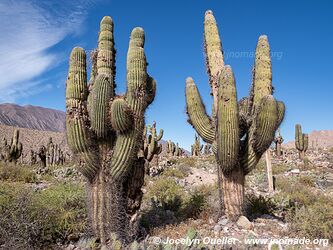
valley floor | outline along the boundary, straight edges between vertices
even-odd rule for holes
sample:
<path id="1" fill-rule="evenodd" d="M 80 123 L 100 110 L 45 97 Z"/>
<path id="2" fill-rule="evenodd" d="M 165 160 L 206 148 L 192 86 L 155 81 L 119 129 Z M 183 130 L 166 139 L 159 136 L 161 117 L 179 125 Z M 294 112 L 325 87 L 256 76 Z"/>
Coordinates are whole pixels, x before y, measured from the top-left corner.
<path id="1" fill-rule="evenodd" d="M 231 249 L 281 249 L 331 249 L 333 236 L 333 152 L 326 150 L 308 152 L 307 159 L 303 162 L 297 159 L 297 152 L 288 150 L 286 155 L 280 159 L 273 157 L 272 163 L 275 182 L 275 191 L 269 195 L 265 162 L 261 160 L 256 169 L 246 177 L 246 214 L 236 222 L 232 222 L 219 212 L 219 199 L 214 156 L 163 158 L 160 162 L 156 176 L 145 176 L 144 197 L 141 209 L 141 223 L 145 237 L 130 245 L 128 249 Z M 0 167 L 0 249 L 98 249 L 98 242 L 86 235 L 87 224 L 85 202 L 84 180 L 72 164 L 65 166 L 54 166 L 42 171 L 39 166 L 2 165 Z M 110 250 L 118 247 L 110 245 Z M 305 244 L 305 239 L 310 244 Z"/>

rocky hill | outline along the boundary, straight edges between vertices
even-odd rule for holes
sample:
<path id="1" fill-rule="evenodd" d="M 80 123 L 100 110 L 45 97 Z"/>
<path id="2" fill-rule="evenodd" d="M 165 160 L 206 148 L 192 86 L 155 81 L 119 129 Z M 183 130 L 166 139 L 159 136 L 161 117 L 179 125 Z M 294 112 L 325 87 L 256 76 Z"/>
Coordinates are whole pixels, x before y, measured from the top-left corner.
<path id="1" fill-rule="evenodd" d="M 318 130 L 320 131 L 314 130 L 309 135 L 309 148 L 316 148 L 314 149 L 321 148 L 329 148 L 333 147 L 333 130 Z M 291 148 L 295 147 L 295 142 L 293 141 L 291 141 L 286 143 L 282 146 L 284 146 L 287 148 Z"/>
<path id="2" fill-rule="evenodd" d="M 38 130 L 59 132 L 63 132 L 65 129 L 65 112 L 57 110 L 36 106 L 28 105 L 24 106 L 20 106 L 15 104 L 10 104 L 6 103 L 4 104 L 0 104 L 0 124 L 5 125 L 17 127 L 34 129 Z"/>
<path id="3" fill-rule="evenodd" d="M 67 152 L 69 151 L 66 140 L 65 133 L 63 132 L 44 131 L 33 129 L 24 128 L 20 128 L 20 133 L 19 140 L 23 145 L 23 157 L 28 156 L 31 149 L 37 151 L 41 145 L 47 145 L 49 138 L 52 137 L 54 143 L 59 144 L 64 151 Z M 12 137 L 15 127 L 11 126 L 4 125 L 0 125 L 0 139 L 6 138 L 9 143 Z"/>

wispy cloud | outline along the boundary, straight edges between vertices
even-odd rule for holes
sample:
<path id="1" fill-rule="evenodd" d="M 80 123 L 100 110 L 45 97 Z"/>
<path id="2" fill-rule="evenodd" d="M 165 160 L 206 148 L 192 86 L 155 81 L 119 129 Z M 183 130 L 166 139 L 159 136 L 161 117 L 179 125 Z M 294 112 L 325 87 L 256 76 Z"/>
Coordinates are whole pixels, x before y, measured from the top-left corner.
<path id="1" fill-rule="evenodd" d="M 75 33 L 79 26 L 83 21 L 87 10 L 92 1 L 88 0 L 82 0 L 70 1 L 66 0 L 50 1 L 28 0 L 2 0 L 0 3 L 0 71 L 0 101 L 14 101 L 18 98 L 31 95 L 51 87 L 38 77 L 54 66 L 59 59 L 57 54 L 48 52 L 48 49 L 62 41 L 67 35 Z"/>

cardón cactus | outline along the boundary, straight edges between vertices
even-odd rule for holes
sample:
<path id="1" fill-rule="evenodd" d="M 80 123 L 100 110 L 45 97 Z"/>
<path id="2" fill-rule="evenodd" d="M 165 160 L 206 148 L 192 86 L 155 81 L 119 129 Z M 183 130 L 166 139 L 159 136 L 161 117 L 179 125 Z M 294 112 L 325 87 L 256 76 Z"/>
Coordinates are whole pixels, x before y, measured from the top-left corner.
<path id="1" fill-rule="evenodd" d="M 23 150 L 23 146 L 21 142 L 19 142 L 19 130 L 17 129 L 15 129 L 13 133 L 13 138 L 12 136 L 11 141 L 9 145 L 7 141 L 4 137 L 2 143 L 3 143 L 1 151 L 1 157 L 4 161 L 5 162 L 12 162 L 16 163 L 19 158 L 21 157 Z"/>
<path id="2" fill-rule="evenodd" d="M 168 140 L 167 143 L 167 154 L 168 152 L 169 156 L 173 156 L 175 155 L 176 147 L 175 143 L 170 140 Z"/>
<path id="3" fill-rule="evenodd" d="M 158 143 L 162 138 L 163 136 L 163 129 L 160 129 L 159 133 L 157 136 L 156 126 L 156 122 L 154 121 L 151 127 L 149 124 L 145 129 L 144 136 L 144 145 L 143 149 L 144 157 L 146 161 L 146 172 L 149 173 L 149 163 L 154 159 L 155 166 L 159 165 L 158 164 L 158 156 L 162 151 L 162 145 Z"/>
<path id="4" fill-rule="evenodd" d="M 274 141 L 276 145 L 275 152 L 276 152 L 276 156 L 280 157 L 282 154 L 282 144 L 284 140 L 283 139 L 283 138 L 280 133 L 280 127 L 278 130 L 278 134 L 275 138 Z"/>
<path id="5" fill-rule="evenodd" d="M 254 169 L 262 155 L 269 147 L 274 139 L 275 133 L 283 119 L 285 110 L 284 104 L 275 100 L 272 89 L 272 75 L 269 43 L 266 35 L 260 36 L 258 42 L 255 55 L 252 86 L 249 97 L 244 98 L 237 102 L 236 84 L 231 67 L 224 64 L 223 52 L 216 21 L 211 10 L 205 13 L 204 30 L 204 40 L 207 70 L 213 98 L 213 106 L 212 117 L 208 116 L 198 90 L 192 78 L 188 77 L 186 81 L 186 95 L 187 113 L 189 117 L 189 122 L 205 142 L 212 144 L 212 148 L 218 163 L 218 178 L 222 184 L 218 185 L 222 188 L 225 212 L 230 219 L 236 219 L 242 214 L 244 195 L 244 185 L 245 175 Z"/>
<path id="6" fill-rule="evenodd" d="M 302 129 L 300 124 L 296 124 L 295 127 L 295 144 L 296 148 L 299 152 L 299 158 L 302 160 L 304 160 L 305 154 L 308 148 L 308 134 L 304 134 L 302 133 Z"/>
<path id="7" fill-rule="evenodd" d="M 78 170 L 86 177 L 88 184 L 89 213 L 94 233 L 104 245 L 111 234 L 115 235 L 122 241 L 126 243 L 137 235 L 137 224 L 139 217 L 137 212 L 141 204 L 142 194 L 141 188 L 143 184 L 144 174 L 144 158 L 137 155 L 143 144 L 144 122 L 144 113 L 149 104 L 153 101 L 155 96 L 156 82 L 147 72 L 147 63 L 144 48 L 145 36 L 143 28 L 134 28 L 131 33 L 127 58 L 127 90 L 124 96 L 115 95 L 115 53 L 113 31 L 113 21 L 108 15 L 101 20 L 96 58 L 93 62 L 92 71 L 90 78 L 89 87 L 87 86 L 86 53 L 82 48 L 77 47 L 73 49 L 70 56 L 69 71 L 66 86 L 66 127 L 68 143 L 77 161 Z"/>
<path id="8" fill-rule="evenodd" d="M 200 137 L 197 135 L 195 135 L 194 145 L 193 143 L 191 146 L 191 155 L 194 156 L 200 156 L 201 154 L 202 148 L 203 150 L 203 145 L 201 145 L 200 141 Z"/>

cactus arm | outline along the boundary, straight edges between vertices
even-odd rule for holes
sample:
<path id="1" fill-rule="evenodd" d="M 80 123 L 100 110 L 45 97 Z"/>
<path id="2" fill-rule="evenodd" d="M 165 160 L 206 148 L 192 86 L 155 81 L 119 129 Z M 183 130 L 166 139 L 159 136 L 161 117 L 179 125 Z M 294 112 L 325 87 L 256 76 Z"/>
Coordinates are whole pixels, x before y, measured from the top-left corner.
<path id="1" fill-rule="evenodd" d="M 147 92 L 147 106 L 151 104 L 153 101 L 155 97 L 156 93 L 156 81 L 152 77 L 148 75 L 147 82 L 147 88 L 146 86 Z"/>
<path id="2" fill-rule="evenodd" d="M 105 74 L 98 74 L 98 75 L 93 86 L 92 93 L 93 98 L 94 102 L 92 104 L 92 111 L 90 117 L 92 131 L 93 130 L 98 138 L 106 139 L 110 131 L 111 125 L 109 121 L 108 116 L 110 108 L 109 105 L 109 101 L 112 95 L 112 88 L 109 82 L 109 77 Z"/>
<path id="3" fill-rule="evenodd" d="M 224 66 L 221 73 L 220 78 L 220 83 L 218 95 L 219 97 L 218 101 L 217 120 L 217 134 L 216 138 L 217 142 L 217 161 L 219 162 L 223 172 L 228 172 L 234 168 L 237 164 L 239 151 L 239 135 L 238 112 L 237 95 L 236 90 L 236 86 L 234 78 L 233 73 L 230 66 Z"/>
<path id="4" fill-rule="evenodd" d="M 308 148 L 308 143 L 309 139 L 308 134 L 303 134 L 303 142 L 304 146 L 303 151 L 306 152 Z"/>
<path id="5" fill-rule="evenodd" d="M 146 91 L 147 81 L 147 64 L 144 52 L 144 32 L 142 28 L 136 28 L 132 30 L 127 58 L 127 90 L 124 98 L 128 105 L 128 106 L 132 111 L 134 119 L 134 126 L 131 130 L 124 134 L 119 134 L 116 141 L 111 161 L 111 166 L 110 173 L 113 178 L 117 180 L 126 174 L 129 170 L 140 147 L 137 142 L 141 140 L 144 128 L 144 121 L 143 123 L 144 112 L 147 105 L 146 99 L 147 95 Z"/>
<path id="6" fill-rule="evenodd" d="M 281 124 L 284 118 L 285 114 L 285 104 L 283 102 L 279 101 L 277 101 L 278 109 L 278 113 L 277 126 L 278 128 Z"/>
<path id="7" fill-rule="evenodd" d="M 186 102 L 187 112 L 189 117 L 189 121 L 205 142 L 209 143 L 213 143 L 215 139 L 215 133 L 212 124 L 211 118 L 207 114 L 205 108 L 198 90 L 192 78 L 186 78 Z"/>
<path id="8" fill-rule="evenodd" d="M 255 124 L 252 126 L 254 127 L 253 146 L 255 151 L 258 155 L 262 155 L 269 147 L 274 139 L 278 121 L 278 107 L 276 102 L 273 96 L 267 95 L 261 99 L 260 105 L 255 116 Z"/>
<path id="9" fill-rule="evenodd" d="M 211 86 L 214 103 L 213 101 L 213 108 L 212 117 L 214 118 L 217 111 L 218 89 L 218 76 L 224 64 L 222 45 L 216 21 L 213 15 L 212 11 L 208 10 L 205 14 L 204 25 L 204 46 L 205 50 L 206 64 L 207 72 L 209 76 L 209 81 Z"/>
<path id="10" fill-rule="evenodd" d="M 134 120 L 133 115 L 131 110 L 128 106 L 126 102 L 123 98 L 117 98 L 112 102 L 111 106 L 110 113 L 112 128 L 116 131 L 122 133 L 124 133 L 129 130 L 134 122 Z M 146 137 L 147 130 L 145 127 L 144 137 Z"/>
<path id="11" fill-rule="evenodd" d="M 262 98 L 267 95 L 272 95 L 272 71 L 270 53 L 270 47 L 268 41 L 267 35 L 261 35 L 258 40 L 255 55 L 254 75 L 253 80 L 253 93 L 254 97 L 253 102 L 254 106 L 259 106 Z"/>
<path id="12" fill-rule="evenodd" d="M 92 141 L 93 136 L 90 130 L 89 125 L 88 114 L 86 104 L 87 93 L 86 78 L 86 55 L 83 49 L 77 47 L 72 50 L 70 58 L 69 72 L 66 85 L 66 123 L 67 139 L 69 146 L 73 152 L 77 154 L 79 158 L 82 157 L 86 163 L 78 167 L 79 171 L 90 180 L 94 178 L 99 169 L 98 160 L 96 157 L 96 148 Z"/>
<path id="13" fill-rule="evenodd" d="M 100 31 L 98 39 L 97 67 L 97 71 L 98 75 L 101 74 L 105 74 L 108 79 L 109 83 L 109 88 L 110 96 L 113 97 L 115 89 L 115 77 L 116 73 L 115 68 L 115 57 L 116 51 L 114 47 L 113 26 L 114 28 L 113 21 L 110 16 L 106 16 L 101 20 L 100 27 Z"/>
<path id="14" fill-rule="evenodd" d="M 164 131 L 163 129 L 160 129 L 159 134 L 156 138 L 157 141 L 160 141 L 162 139 Z"/>

